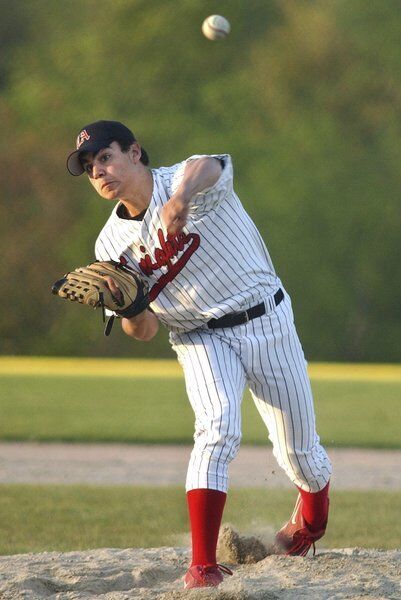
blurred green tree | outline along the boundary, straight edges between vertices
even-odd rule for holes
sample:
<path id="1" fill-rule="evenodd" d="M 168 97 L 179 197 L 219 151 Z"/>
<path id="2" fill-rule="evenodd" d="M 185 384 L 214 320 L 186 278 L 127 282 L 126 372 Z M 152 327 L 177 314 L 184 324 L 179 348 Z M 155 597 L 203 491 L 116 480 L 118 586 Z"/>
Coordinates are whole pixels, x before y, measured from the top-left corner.
<path id="1" fill-rule="evenodd" d="M 164 331 L 153 344 L 136 344 L 117 331 L 106 341 L 101 334 L 99 315 L 53 299 L 49 292 L 52 281 L 66 271 L 93 258 L 93 243 L 112 206 L 95 197 L 86 181 L 70 177 L 64 169 L 65 159 L 81 126 L 94 120 L 107 117 L 128 122 L 148 152 L 153 165 L 171 164 L 193 153 L 230 151 L 234 160 L 236 189 L 266 240 L 278 271 L 293 298 L 299 330 L 308 358 L 321 360 L 392 361 L 400 360 L 400 326 L 397 291 L 400 287 L 399 251 L 401 171 L 400 104 L 401 93 L 399 39 L 401 17 L 398 0 L 364 2 L 272 0 L 220 0 L 217 10 L 215 1 L 123 0 L 71 0 L 65 3 L 43 0 L 10 3 L 0 0 L 0 116 L 2 127 L 0 146 L 2 152 L 0 224 L 2 251 L 1 337 L 0 352 L 12 354 L 69 354 L 167 356 L 170 352 Z M 233 31 L 223 43 L 211 43 L 200 35 L 201 20 L 215 11 L 227 15 Z"/>

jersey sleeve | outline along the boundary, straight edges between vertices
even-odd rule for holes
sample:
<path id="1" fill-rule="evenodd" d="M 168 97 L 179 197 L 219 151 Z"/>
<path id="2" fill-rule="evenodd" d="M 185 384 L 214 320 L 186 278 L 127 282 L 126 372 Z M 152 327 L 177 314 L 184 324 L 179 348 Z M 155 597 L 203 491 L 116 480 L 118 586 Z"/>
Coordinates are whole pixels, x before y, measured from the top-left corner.
<path id="1" fill-rule="evenodd" d="M 220 176 L 213 186 L 208 187 L 194 195 L 190 202 L 190 211 L 205 212 L 215 207 L 227 198 L 233 192 L 233 170 L 231 157 L 227 154 L 215 154 L 211 155 L 194 155 L 179 164 L 172 178 L 171 193 L 174 194 L 179 186 L 182 180 L 186 166 L 190 161 L 205 157 L 210 157 L 218 159 L 222 166 L 222 171 Z"/>
<path id="2" fill-rule="evenodd" d="M 114 238 L 118 233 L 109 218 L 109 220 L 99 234 L 95 244 L 95 258 L 102 261 L 109 260 L 113 260 L 119 262 L 121 253 L 123 254 L 119 245 Z"/>
<path id="3" fill-rule="evenodd" d="M 96 260 L 104 261 L 105 260 L 110 260 L 110 257 L 106 250 L 105 246 L 103 242 L 100 238 L 98 238 L 95 244 L 95 256 Z"/>

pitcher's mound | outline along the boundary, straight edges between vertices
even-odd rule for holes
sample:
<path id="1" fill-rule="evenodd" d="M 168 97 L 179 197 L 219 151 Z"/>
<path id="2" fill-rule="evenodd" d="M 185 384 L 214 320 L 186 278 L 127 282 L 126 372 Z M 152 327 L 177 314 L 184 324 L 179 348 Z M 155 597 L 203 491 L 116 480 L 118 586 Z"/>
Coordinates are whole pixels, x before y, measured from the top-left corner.
<path id="1" fill-rule="evenodd" d="M 225 578 L 224 582 L 219 588 L 183 591 L 182 577 L 188 565 L 189 556 L 186 548 L 166 548 L 150 549 L 101 549 L 89 551 L 61 553 L 53 552 L 0 557 L 0 599 L 5 600 L 90 600 L 94 599 L 109 600 L 191 600 L 291 600 L 396 599 L 400 598 L 400 583 L 401 551 L 384 551 L 355 549 L 335 550 L 323 552 L 314 557 L 268 556 L 255 564 L 244 564 L 233 566 L 234 574 Z M 258 544 L 256 551 L 245 544 L 233 544 L 236 562 L 260 556 Z M 226 538 L 232 541 L 235 537 L 231 532 Z"/>

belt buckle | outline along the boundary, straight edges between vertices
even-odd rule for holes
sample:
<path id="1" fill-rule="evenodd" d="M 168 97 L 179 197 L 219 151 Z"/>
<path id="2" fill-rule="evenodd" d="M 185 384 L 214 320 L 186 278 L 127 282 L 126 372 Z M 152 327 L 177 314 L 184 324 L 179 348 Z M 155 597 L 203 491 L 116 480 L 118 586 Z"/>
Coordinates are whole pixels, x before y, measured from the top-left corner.
<path id="1" fill-rule="evenodd" d="M 248 313 L 248 311 L 246 310 L 244 311 L 245 317 L 245 323 L 248 323 L 250 320 Z"/>

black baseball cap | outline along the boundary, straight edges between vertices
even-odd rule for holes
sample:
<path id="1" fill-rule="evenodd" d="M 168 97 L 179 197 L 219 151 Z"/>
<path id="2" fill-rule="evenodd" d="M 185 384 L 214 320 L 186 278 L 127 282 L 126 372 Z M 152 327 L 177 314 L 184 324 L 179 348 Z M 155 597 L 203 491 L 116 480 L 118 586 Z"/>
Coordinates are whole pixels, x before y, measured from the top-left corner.
<path id="1" fill-rule="evenodd" d="M 111 121 L 101 120 L 85 126 L 80 132 L 77 137 L 76 144 L 76 150 L 71 153 L 67 159 L 67 169 L 73 176 L 78 176 L 84 173 L 84 169 L 81 163 L 80 158 L 81 154 L 88 152 L 95 153 L 109 146 L 113 141 L 118 140 L 125 141 L 129 143 L 134 143 L 136 139 L 133 133 L 124 125 L 117 121 Z"/>

